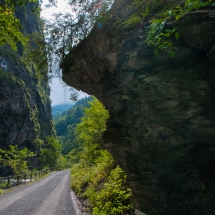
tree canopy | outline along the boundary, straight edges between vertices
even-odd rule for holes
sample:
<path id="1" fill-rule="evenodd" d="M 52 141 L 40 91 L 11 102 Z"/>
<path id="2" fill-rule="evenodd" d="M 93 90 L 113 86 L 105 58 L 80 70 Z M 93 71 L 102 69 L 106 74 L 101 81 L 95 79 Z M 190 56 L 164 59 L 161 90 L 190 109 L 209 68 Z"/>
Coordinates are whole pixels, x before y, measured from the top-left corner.
<path id="1" fill-rule="evenodd" d="M 7 5 L 0 5 L 0 30 L 1 34 L 0 39 L 0 46 L 2 46 L 8 44 L 10 45 L 12 49 L 16 50 L 17 48 L 16 44 L 18 43 L 16 42 L 21 42 L 24 46 L 28 42 L 28 38 L 23 35 L 21 31 L 21 25 L 19 20 L 15 17 L 13 9 Z"/>
<path id="2" fill-rule="evenodd" d="M 8 166 L 12 169 L 15 174 L 20 174 L 27 170 L 28 169 L 28 165 L 27 158 L 34 156 L 35 156 L 33 152 L 30 151 L 26 148 L 19 150 L 17 146 L 14 146 L 10 145 L 8 150 L 2 149 L 0 147 L 0 165 Z"/>
<path id="3" fill-rule="evenodd" d="M 43 165 L 43 166 L 52 167 L 56 167 L 57 161 L 60 155 L 61 147 L 61 146 L 58 142 L 56 138 L 52 136 L 50 136 L 46 138 L 46 142 L 47 142 L 45 146 L 46 146 L 45 148 L 41 148 L 41 161 Z"/>

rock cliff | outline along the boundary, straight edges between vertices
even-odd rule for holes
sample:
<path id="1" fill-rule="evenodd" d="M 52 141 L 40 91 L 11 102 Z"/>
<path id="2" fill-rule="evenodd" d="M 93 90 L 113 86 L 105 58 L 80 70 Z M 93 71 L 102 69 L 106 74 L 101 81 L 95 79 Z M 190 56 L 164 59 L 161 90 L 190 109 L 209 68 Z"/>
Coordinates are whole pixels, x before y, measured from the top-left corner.
<path id="1" fill-rule="evenodd" d="M 0 148 L 7 148 L 8 144 L 18 145 L 20 149 L 26 147 L 35 152 L 38 153 L 38 140 L 46 136 L 53 134 L 53 129 L 51 111 L 51 104 L 49 96 L 50 90 L 47 81 L 46 75 L 41 75 L 41 77 L 36 77 L 36 74 L 34 66 L 30 61 L 26 63 L 23 59 L 23 49 L 20 44 L 18 52 L 12 51 L 9 47 L 5 46 L 0 49 Z M 16 14 L 21 23 L 23 32 L 31 37 L 32 33 L 36 32 L 41 33 L 41 23 L 39 15 L 31 13 L 36 4 L 37 3 L 29 3 L 24 7 L 17 9 Z"/>
<path id="2" fill-rule="evenodd" d="M 214 214 L 215 208 L 215 111 L 215 17 L 215 9 L 208 7 L 195 11 L 188 12 L 178 20 L 167 20 L 166 27 L 171 29 L 176 27 L 181 36 L 180 40 L 172 40 L 175 52 L 175 59 L 164 51 L 155 57 L 153 46 L 148 46 L 145 41 L 147 28 L 151 19 L 160 11 L 168 5 L 172 6 L 183 5 L 185 1 L 173 0 L 175 1 L 164 0 L 158 1 L 143 21 L 131 26 L 126 26 L 125 21 L 134 14 L 140 11 L 145 12 L 148 0 L 142 6 L 127 7 L 132 1 L 116 0 L 110 12 L 112 16 L 104 22 L 95 26 L 90 35 L 68 54 L 62 64 L 64 82 L 77 89 L 96 96 L 105 106 L 109 111 L 110 117 L 107 123 L 107 130 L 103 135 L 104 145 L 119 162 L 128 175 L 128 180 L 134 196 L 134 207 L 149 215 L 171 215 L 175 214 L 182 215 L 205 215 Z"/>

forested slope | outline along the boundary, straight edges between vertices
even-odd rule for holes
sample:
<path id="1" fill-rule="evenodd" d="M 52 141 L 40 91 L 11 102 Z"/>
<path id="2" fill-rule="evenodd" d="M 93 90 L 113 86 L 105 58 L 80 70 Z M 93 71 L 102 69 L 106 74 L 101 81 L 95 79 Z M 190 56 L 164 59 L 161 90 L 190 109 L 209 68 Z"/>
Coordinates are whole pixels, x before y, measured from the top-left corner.
<path id="1" fill-rule="evenodd" d="M 71 103 L 63 103 L 65 104 L 60 104 L 52 106 L 52 114 L 53 118 L 54 118 L 70 108 L 75 104 Z"/>
<path id="2" fill-rule="evenodd" d="M 75 134 L 74 134 L 77 124 L 81 122 L 81 118 L 83 117 L 84 113 L 84 108 L 90 107 L 89 106 L 88 102 L 92 100 L 92 97 L 87 97 L 76 102 L 76 104 L 68 110 L 59 115 L 55 117 L 54 122 L 56 132 L 58 139 L 62 146 L 62 153 L 65 154 L 69 153 L 75 146 L 74 140 L 75 138 Z"/>

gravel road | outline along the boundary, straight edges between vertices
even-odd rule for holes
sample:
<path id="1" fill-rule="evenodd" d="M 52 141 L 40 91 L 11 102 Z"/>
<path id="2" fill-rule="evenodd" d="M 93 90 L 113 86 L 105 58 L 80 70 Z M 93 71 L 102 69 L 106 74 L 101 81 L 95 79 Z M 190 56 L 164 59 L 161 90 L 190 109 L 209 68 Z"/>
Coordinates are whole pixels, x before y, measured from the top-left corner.
<path id="1" fill-rule="evenodd" d="M 0 197 L 0 215 L 76 215 L 71 199 L 70 186 L 70 171 L 60 171 L 53 173 L 47 177 L 30 185 L 22 186 L 13 190 L 13 191 L 6 194 Z"/>

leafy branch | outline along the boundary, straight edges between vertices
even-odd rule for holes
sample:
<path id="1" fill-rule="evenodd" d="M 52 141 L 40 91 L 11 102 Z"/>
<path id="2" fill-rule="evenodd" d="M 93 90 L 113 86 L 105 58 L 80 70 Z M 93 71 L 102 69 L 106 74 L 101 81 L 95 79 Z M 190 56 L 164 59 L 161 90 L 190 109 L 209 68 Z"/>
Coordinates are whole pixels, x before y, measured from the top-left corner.
<path id="1" fill-rule="evenodd" d="M 53 15 L 53 20 L 45 20 L 45 34 L 47 46 L 47 52 L 49 67 L 52 73 L 56 75 L 60 73 L 59 65 L 64 58 L 66 54 L 68 54 L 73 48 L 79 44 L 79 42 L 85 39 L 93 28 L 95 23 L 99 21 L 101 25 L 102 20 L 104 20 L 114 0 L 90 0 L 92 1 L 84 0 L 69 0 L 68 4 L 70 7 L 71 12 L 64 14 L 61 13 Z"/>
<path id="2" fill-rule="evenodd" d="M 151 23 L 148 29 L 146 41 L 149 46 L 152 45 L 155 47 L 154 53 L 157 56 L 161 50 L 167 49 L 167 53 L 171 55 L 173 57 L 175 57 L 174 47 L 173 47 L 172 43 L 169 39 L 174 37 L 177 41 L 180 37 L 180 35 L 176 28 L 172 29 L 165 29 L 166 23 L 168 21 L 173 19 L 178 20 L 186 13 L 190 11 L 197 10 L 202 7 L 209 6 L 207 5 L 215 6 L 215 3 L 212 4 L 212 0 L 205 1 L 205 2 L 198 0 L 186 0 L 185 4 L 183 8 L 179 6 L 178 6 L 174 8 L 158 14 L 156 18 L 153 19 L 149 22 Z"/>
<path id="3" fill-rule="evenodd" d="M 10 45 L 13 50 L 16 50 L 17 48 L 16 46 L 17 42 L 21 42 L 24 45 L 26 45 L 28 41 L 28 38 L 23 35 L 21 31 L 21 25 L 19 20 L 15 17 L 14 12 L 13 10 L 5 5 L 0 5 L 0 29 L 1 33 L 0 40 L 0 46 L 2 46 L 8 44 Z"/>
<path id="4" fill-rule="evenodd" d="M 10 145 L 8 150 L 0 149 L 0 164 L 2 165 L 11 167 L 15 174 L 20 174 L 27 170 L 28 170 L 27 161 L 26 159 L 30 157 L 35 156 L 35 154 L 27 149 L 28 148 L 21 149 L 23 150 L 18 150 L 18 148 L 19 147 Z"/>
<path id="5" fill-rule="evenodd" d="M 27 36 L 25 36 L 22 32 L 22 27 L 19 20 L 15 17 L 15 11 L 18 7 L 22 7 L 26 5 L 28 3 L 37 3 L 39 4 L 35 4 L 35 6 L 32 12 L 39 12 L 40 10 L 39 3 L 42 3 L 42 0 L 3 0 L 4 3 L 0 3 L 0 30 L 1 34 L 0 39 L 0 46 L 3 46 L 9 44 L 13 50 L 17 50 L 17 43 L 20 42 L 25 47 L 29 40 Z M 55 5 L 57 0 L 49 0 L 49 4 L 46 6 L 49 7 Z"/>

